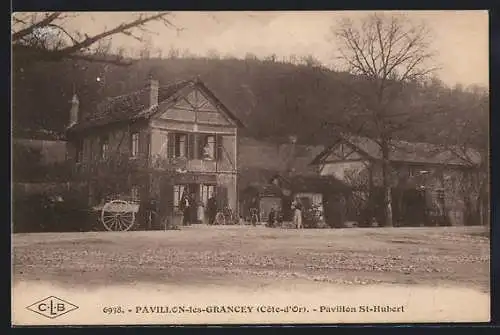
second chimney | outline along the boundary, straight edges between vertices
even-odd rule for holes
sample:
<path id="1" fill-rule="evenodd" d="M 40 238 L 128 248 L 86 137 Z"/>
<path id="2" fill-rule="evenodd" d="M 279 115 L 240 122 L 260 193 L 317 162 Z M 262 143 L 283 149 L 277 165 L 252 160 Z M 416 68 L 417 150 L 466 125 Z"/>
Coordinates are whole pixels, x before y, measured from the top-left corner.
<path id="1" fill-rule="evenodd" d="M 150 99 L 149 98 L 150 107 L 157 106 L 159 102 L 158 100 L 159 98 L 159 81 L 154 79 L 150 79 L 149 83 L 149 87 Z"/>

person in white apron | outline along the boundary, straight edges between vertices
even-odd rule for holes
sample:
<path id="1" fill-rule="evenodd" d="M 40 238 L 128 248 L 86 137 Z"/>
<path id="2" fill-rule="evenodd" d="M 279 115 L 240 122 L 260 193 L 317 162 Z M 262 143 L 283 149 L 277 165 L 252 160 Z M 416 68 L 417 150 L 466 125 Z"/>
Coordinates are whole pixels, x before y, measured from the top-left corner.
<path id="1" fill-rule="evenodd" d="M 197 213 L 197 221 L 202 224 L 205 223 L 204 210 L 204 206 L 202 201 L 200 201 L 198 202 Z"/>
<path id="2" fill-rule="evenodd" d="M 293 221 L 294 225 L 297 229 L 301 229 L 303 228 L 302 223 L 302 205 L 299 199 L 297 198 L 295 198 L 295 199 L 292 203 L 293 217 Z"/>

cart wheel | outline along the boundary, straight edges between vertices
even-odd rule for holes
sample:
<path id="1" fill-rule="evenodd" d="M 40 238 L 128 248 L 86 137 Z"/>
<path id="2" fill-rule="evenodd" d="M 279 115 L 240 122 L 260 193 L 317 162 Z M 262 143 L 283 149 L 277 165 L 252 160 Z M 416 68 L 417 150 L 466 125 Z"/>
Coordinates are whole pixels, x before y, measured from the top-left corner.
<path id="1" fill-rule="evenodd" d="M 106 229 L 109 231 L 127 231 L 134 225 L 135 221 L 135 213 L 134 209 L 132 205 L 126 201 L 120 200 L 114 200 L 105 204 L 102 209 L 101 216 L 101 221 Z"/>
<path id="2" fill-rule="evenodd" d="M 225 217 L 223 213 L 221 212 L 219 212 L 216 214 L 215 221 L 218 225 L 225 225 L 226 223 Z"/>

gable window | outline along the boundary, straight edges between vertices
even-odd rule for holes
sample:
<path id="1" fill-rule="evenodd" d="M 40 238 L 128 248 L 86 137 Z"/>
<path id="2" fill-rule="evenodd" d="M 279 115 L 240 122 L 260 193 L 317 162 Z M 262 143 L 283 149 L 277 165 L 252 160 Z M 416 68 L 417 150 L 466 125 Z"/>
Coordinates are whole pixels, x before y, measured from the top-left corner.
<path id="1" fill-rule="evenodd" d="M 109 156 L 109 140 L 108 136 L 102 136 L 100 139 L 100 158 L 104 160 L 108 158 Z"/>
<path id="2" fill-rule="evenodd" d="M 139 133 L 137 132 L 135 132 L 131 134 L 131 156 L 133 157 L 137 157 L 139 153 Z"/>

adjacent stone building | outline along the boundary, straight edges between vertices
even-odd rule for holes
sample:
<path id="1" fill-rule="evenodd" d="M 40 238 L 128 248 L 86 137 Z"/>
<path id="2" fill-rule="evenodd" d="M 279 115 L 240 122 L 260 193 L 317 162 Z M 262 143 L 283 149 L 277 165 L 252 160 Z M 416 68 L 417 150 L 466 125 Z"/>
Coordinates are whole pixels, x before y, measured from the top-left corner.
<path id="1" fill-rule="evenodd" d="M 487 220 L 482 213 L 479 189 L 481 174 L 478 168 L 482 158 L 477 151 L 470 149 L 465 150 L 455 147 L 432 144 L 401 141 L 391 141 L 390 146 L 389 158 L 392 171 L 390 184 L 393 189 L 393 209 L 395 218 L 403 223 L 413 219 L 419 220 L 418 215 L 426 213 L 430 216 L 437 217 L 446 216 L 452 225 L 464 225 L 469 218 L 479 223 Z M 382 159 L 380 146 L 375 139 L 347 134 L 339 134 L 333 144 L 321 152 L 312 162 L 322 176 L 331 176 L 341 180 L 352 187 L 353 193 L 360 202 L 368 201 L 370 196 L 382 200 L 382 194 L 378 192 L 382 185 Z"/>

